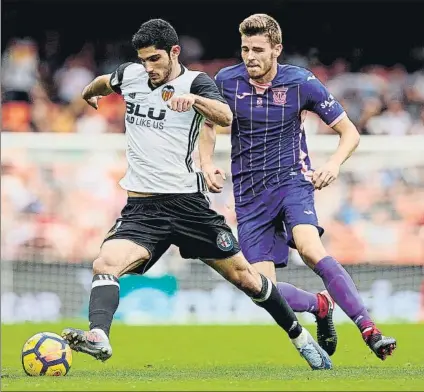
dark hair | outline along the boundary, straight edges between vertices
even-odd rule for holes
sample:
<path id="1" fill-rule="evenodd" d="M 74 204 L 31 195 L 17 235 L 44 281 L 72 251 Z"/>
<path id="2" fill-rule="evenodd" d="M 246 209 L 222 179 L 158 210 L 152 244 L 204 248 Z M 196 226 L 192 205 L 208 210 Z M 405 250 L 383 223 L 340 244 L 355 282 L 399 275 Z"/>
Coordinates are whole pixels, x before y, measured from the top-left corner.
<path id="1" fill-rule="evenodd" d="M 152 46 L 160 50 L 166 50 L 169 54 L 172 46 L 179 44 L 178 36 L 175 30 L 170 23 L 162 19 L 151 19 L 141 25 L 138 31 L 134 35 L 132 39 L 132 45 L 136 50 Z"/>

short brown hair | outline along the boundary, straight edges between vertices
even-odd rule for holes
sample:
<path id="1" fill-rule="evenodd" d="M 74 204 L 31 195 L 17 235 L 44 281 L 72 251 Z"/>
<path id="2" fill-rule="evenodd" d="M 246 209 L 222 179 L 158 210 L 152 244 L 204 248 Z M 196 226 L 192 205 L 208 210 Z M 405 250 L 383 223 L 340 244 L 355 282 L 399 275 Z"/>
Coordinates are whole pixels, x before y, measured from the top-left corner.
<path id="1" fill-rule="evenodd" d="M 282 34 L 280 26 L 276 20 L 270 16 L 266 14 L 253 14 L 241 22 L 239 29 L 240 34 L 247 36 L 262 35 L 267 36 L 272 46 L 282 43 Z"/>

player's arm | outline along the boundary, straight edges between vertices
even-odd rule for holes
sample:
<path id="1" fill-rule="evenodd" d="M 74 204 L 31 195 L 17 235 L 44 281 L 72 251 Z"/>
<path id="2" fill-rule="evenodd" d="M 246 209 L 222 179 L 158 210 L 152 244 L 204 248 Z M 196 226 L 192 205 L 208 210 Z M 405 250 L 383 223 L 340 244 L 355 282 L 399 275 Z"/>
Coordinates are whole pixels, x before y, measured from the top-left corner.
<path id="1" fill-rule="evenodd" d="M 206 119 L 203 126 L 200 131 L 198 149 L 199 147 L 199 155 L 200 163 L 201 167 L 205 165 L 213 163 L 213 158 L 216 140 L 216 132 L 214 126 L 215 125 Z"/>
<path id="2" fill-rule="evenodd" d="M 82 98 L 91 106 L 97 109 L 98 105 L 98 101 L 101 97 L 109 95 L 114 92 L 121 94 L 121 86 L 123 82 L 124 74 L 124 70 L 133 63 L 129 62 L 122 64 L 111 74 L 107 74 L 96 77 L 91 83 L 84 88 L 82 94 Z"/>
<path id="3" fill-rule="evenodd" d="M 346 114 L 340 121 L 333 125 L 332 129 L 339 134 L 340 138 L 339 144 L 334 154 L 330 158 L 330 160 L 335 162 L 340 166 L 349 158 L 356 149 L 359 144 L 360 138 L 359 132 L 356 127 L 348 117 Z"/>
<path id="4" fill-rule="evenodd" d="M 197 110 L 209 120 L 214 123 L 223 127 L 231 125 L 233 117 L 230 107 L 220 93 L 213 79 L 204 73 L 200 73 L 193 82 L 190 91 L 194 96 L 194 102 L 193 106 Z"/>
<path id="5" fill-rule="evenodd" d="M 321 189 L 332 183 L 337 177 L 340 171 L 340 167 L 353 153 L 359 144 L 360 136 L 355 126 L 348 117 L 346 113 L 341 105 L 315 76 L 309 75 L 304 83 L 300 86 L 301 90 L 302 100 L 304 104 L 304 109 L 309 110 L 317 114 L 324 122 L 338 133 L 340 137 L 340 141 L 338 147 L 335 152 L 324 165 L 313 172 L 312 179 L 316 189 Z"/>
<path id="6" fill-rule="evenodd" d="M 102 75 L 97 77 L 83 89 L 82 94 L 82 98 L 91 106 L 96 109 L 98 108 L 98 101 L 101 97 L 106 96 L 114 92 L 110 84 L 111 74 Z"/>
<path id="7" fill-rule="evenodd" d="M 226 176 L 224 171 L 214 165 L 213 158 L 216 140 L 216 133 L 214 124 L 207 120 L 206 120 L 200 132 L 198 148 L 199 150 L 200 165 L 209 189 L 212 193 L 220 193 L 223 187 L 217 175 L 220 175 L 224 181 Z"/>
<path id="8" fill-rule="evenodd" d="M 206 98 L 196 95 L 193 106 L 205 117 L 216 124 L 224 127 L 231 125 L 233 117 L 232 113 L 227 103 L 221 102 L 215 99 Z"/>

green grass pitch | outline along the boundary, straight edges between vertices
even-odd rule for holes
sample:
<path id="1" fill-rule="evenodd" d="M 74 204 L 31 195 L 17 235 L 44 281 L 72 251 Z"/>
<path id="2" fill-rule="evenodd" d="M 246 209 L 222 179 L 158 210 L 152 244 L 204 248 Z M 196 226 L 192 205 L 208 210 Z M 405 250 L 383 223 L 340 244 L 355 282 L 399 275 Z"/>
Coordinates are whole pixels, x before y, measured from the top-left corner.
<path id="1" fill-rule="evenodd" d="M 339 344 L 336 354 L 332 357 L 334 369 L 330 371 L 312 371 L 300 357 L 283 332 L 277 326 L 159 326 L 139 327 L 116 324 L 112 327 L 111 339 L 114 351 L 113 357 L 104 364 L 80 353 L 74 353 L 71 371 L 66 377 L 29 377 L 24 374 L 20 361 L 21 348 L 26 339 L 37 332 L 46 331 L 59 333 L 63 327 L 71 325 L 84 328 L 87 324 L 61 323 L 54 324 L 35 324 L 1 325 L 1 336 L 1 390 L 87 391 L 138 390 L 207 390 L 211 391 L 226 390 L 356 390 L 373 391 L 382 390 L 401 391 L 424 390 L 424 325 L 382 325 L 384 333 L 397 337 L 398 347 L 394 355 L 383 362 L 378 359 L 367 349 L 355 327 L 350 325 L 338 326 Z M 315 326 L 310 325 L 309 330 L 315 333 Z"/>

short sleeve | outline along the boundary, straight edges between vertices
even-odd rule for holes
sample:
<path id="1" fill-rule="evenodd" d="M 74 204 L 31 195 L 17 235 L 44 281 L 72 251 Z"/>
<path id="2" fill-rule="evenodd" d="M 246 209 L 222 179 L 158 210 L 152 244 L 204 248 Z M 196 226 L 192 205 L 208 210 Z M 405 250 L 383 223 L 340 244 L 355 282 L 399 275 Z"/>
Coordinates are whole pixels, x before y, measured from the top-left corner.
<path id="1" fill-rule="evenodd" d="M 217 86 L 214 80 L 204 73 L 201 73 L 193 80 L 190 92 L 197 95 L 206 98 L 217 100 L 224 103 L 227 103 L 225 99 L 224 99 L 219 91 Z"/>
<path id="2" fill-rule="evenodd" d="M 121 87 L 122 84 L 124 79 L 124 72 L 127 67 L 132 64 L 134 64 L 130 62 L 126 62 L 128 63 L 121 64 L 111 75 L 110 82 L 111 87 L 116 93 L 121 94 L 122 94 Z"/>
<path id="3" fill-rule="evenodd" d="M 300 90 L 303 100 L 305 103 L 304 109 L 308 110 L 317 114 L 327 125 L 331 127 L 337 124 L 346 114 L 343 107 L 317 78 L 312 73 L 307 76 L 307 80 L 302 84 L 300 86 Z"/>

